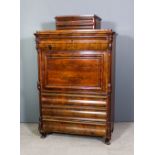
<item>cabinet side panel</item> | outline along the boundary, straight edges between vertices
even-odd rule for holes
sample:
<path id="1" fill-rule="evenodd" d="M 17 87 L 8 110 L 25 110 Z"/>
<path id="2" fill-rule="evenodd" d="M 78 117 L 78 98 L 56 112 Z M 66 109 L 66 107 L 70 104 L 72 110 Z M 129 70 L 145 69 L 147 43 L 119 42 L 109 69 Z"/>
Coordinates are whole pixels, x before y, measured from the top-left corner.
<path id="1" fill-rule="evenodd" d="M 112 130 L 111 128 L 112 132 L 114 128 L 115 114 L 115 66 L 116 68 L 115 63 L 116 65 L 115 61 L 116 57 L 115 58 L 116 52 L 115 54 L 116 44 L 116 37 L 114 34 L 113 39 L 112 50 L 112 54 L 111 65 L 112 63 L 111 68 L 111 82 L 112 86 L 111 101 L 111 114 L 112 126 Z"/>

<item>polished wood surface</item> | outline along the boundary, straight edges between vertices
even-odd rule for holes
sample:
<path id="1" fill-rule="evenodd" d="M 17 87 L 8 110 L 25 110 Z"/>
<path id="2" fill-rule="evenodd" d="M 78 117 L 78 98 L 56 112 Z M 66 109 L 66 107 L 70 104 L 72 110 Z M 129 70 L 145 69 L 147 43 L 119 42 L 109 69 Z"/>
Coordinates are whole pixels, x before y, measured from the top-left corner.
<path id="1" fill-rule="evenodd" d="M 55 17 L 56 21 L 56 29 L 60 30 L 69 29 L 100 29 L 101 25 L 101 18 L 96 15 L 87 15 L 81 16 L 75 15 L 73 16 L 59 16 Z"/>
<path id="2" fill-rule="evenodd" d="M 44 136 L 48 133 L 57 132 L 83 135 L 100 136 L 105 137 L 105 141 L 108 145 L 111 138 L 111 132 L 113 131 L 114 113 L 114 89 L 115 57 L 115 33 L 111 30 L 106 29 L 100 30 L 93 29 L 91 30 L 65 30 L 39 31 L 35 33 L 36 39 L 36 46 L 38 53 L 38 84 L 40 104 L 39 132 Z M 77 19 L 77 17 L 65 16 L 65 20 L 69 21 L 71 19 Z M 63 19 L 63 17 L 56 17 L 57 21 Z"/>

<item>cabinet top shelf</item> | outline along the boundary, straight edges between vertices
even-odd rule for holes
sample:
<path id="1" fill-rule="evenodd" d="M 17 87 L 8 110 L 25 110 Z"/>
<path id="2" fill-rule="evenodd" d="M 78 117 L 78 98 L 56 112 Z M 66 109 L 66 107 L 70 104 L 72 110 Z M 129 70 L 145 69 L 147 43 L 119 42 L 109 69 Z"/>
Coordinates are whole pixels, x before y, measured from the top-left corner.
<path id="1" fill-rule="evenodd" d="M 58 20 L 77 20 L 82 19 L 80 20 L 84 19 L 82 20 L 89 19 L 97 19 L 101 21 L 102 20 L 98 15 L 94 14 L 92 15 L 70 15 L 56 16 L 55 19 Z"/>
<path id="2" fill-rule="evenodd" d="M 94 14 L 95 15 L 71 15 L 61 16 L 57 16 L 55 17 L 56 23 L 56 28 L 57 30 L 76 29 L 74 30 L 79 29 L 100 29 L 101 27 L 101 21 L 102 19 L 98 16 Z"/>
<path id="3" fill-rule="evenodd" d="M 86 34 L 84 35 L 89 34 L 97 34 L 95 35 L 102 34 L 114 34 L 115 32 L 111 30 L 113 29 L 102 29 L 96 30 L 98 29 L 94 29 L 92 30 L 50 30 L 40 31 L 36 31 L 35 35 L 40 34 L 44 35 L 49 34 L 53 35 L 56 34 L 61 34 L 59 35 L 64 34 L 68 35 L 67 34 L 69 35 L 78 34 Z"/>

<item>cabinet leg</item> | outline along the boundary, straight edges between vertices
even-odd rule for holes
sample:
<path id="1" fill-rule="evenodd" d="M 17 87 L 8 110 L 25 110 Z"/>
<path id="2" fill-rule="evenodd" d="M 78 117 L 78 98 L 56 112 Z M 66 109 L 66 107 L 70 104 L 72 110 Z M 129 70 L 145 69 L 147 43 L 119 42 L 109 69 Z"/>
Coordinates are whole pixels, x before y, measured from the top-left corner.
<path id="1" fill-rule="evenodd" d="M 111 143 L 110 144 L 110 139 L 109 138 L 105 138 L 104 142 L 105 142 L 106 145 L 110 145 Z"/>
<path id="2" fill-rule="evenodd" d="M 45 133 L 41 133 L 41 138 L 46 138 L 47 134 Z"/>

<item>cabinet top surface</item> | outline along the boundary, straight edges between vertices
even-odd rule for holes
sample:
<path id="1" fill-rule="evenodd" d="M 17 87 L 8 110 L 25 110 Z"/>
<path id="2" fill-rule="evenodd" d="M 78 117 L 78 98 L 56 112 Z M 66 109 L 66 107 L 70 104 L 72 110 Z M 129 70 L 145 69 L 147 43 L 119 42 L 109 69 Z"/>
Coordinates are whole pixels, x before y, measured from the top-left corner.
<path id="1" fill-rule="evenodd" d="M 92 15 L 70 15 L 56 16 L 55 19 L 58 20 L 63 20 L 68 19 L 66 20 L 71 19 L 81 19 L 90 18 L 94 18 L 100 20 L 102 20 L 100 17 L 94 14 Z"/>
<path id="2" fill-rule="evenodd" d="M 102 34 L 115 34 L 115 32 L 110 29 L 98 29 L 100 30 L 96 29 L 92 29 L 94 30 L 53 30 L 39 31 L 36 32 L 35 35 L 47 35 L 51 34 L 52 35 L 53 34 L 54 35 L 58 34 L 56 35 L 61 34 L 67 34 L 65 35 L 70 34 L 68 35 L 75 34 L 95 34 L 93 35 L 97 34 L 95 35 Z"/>

